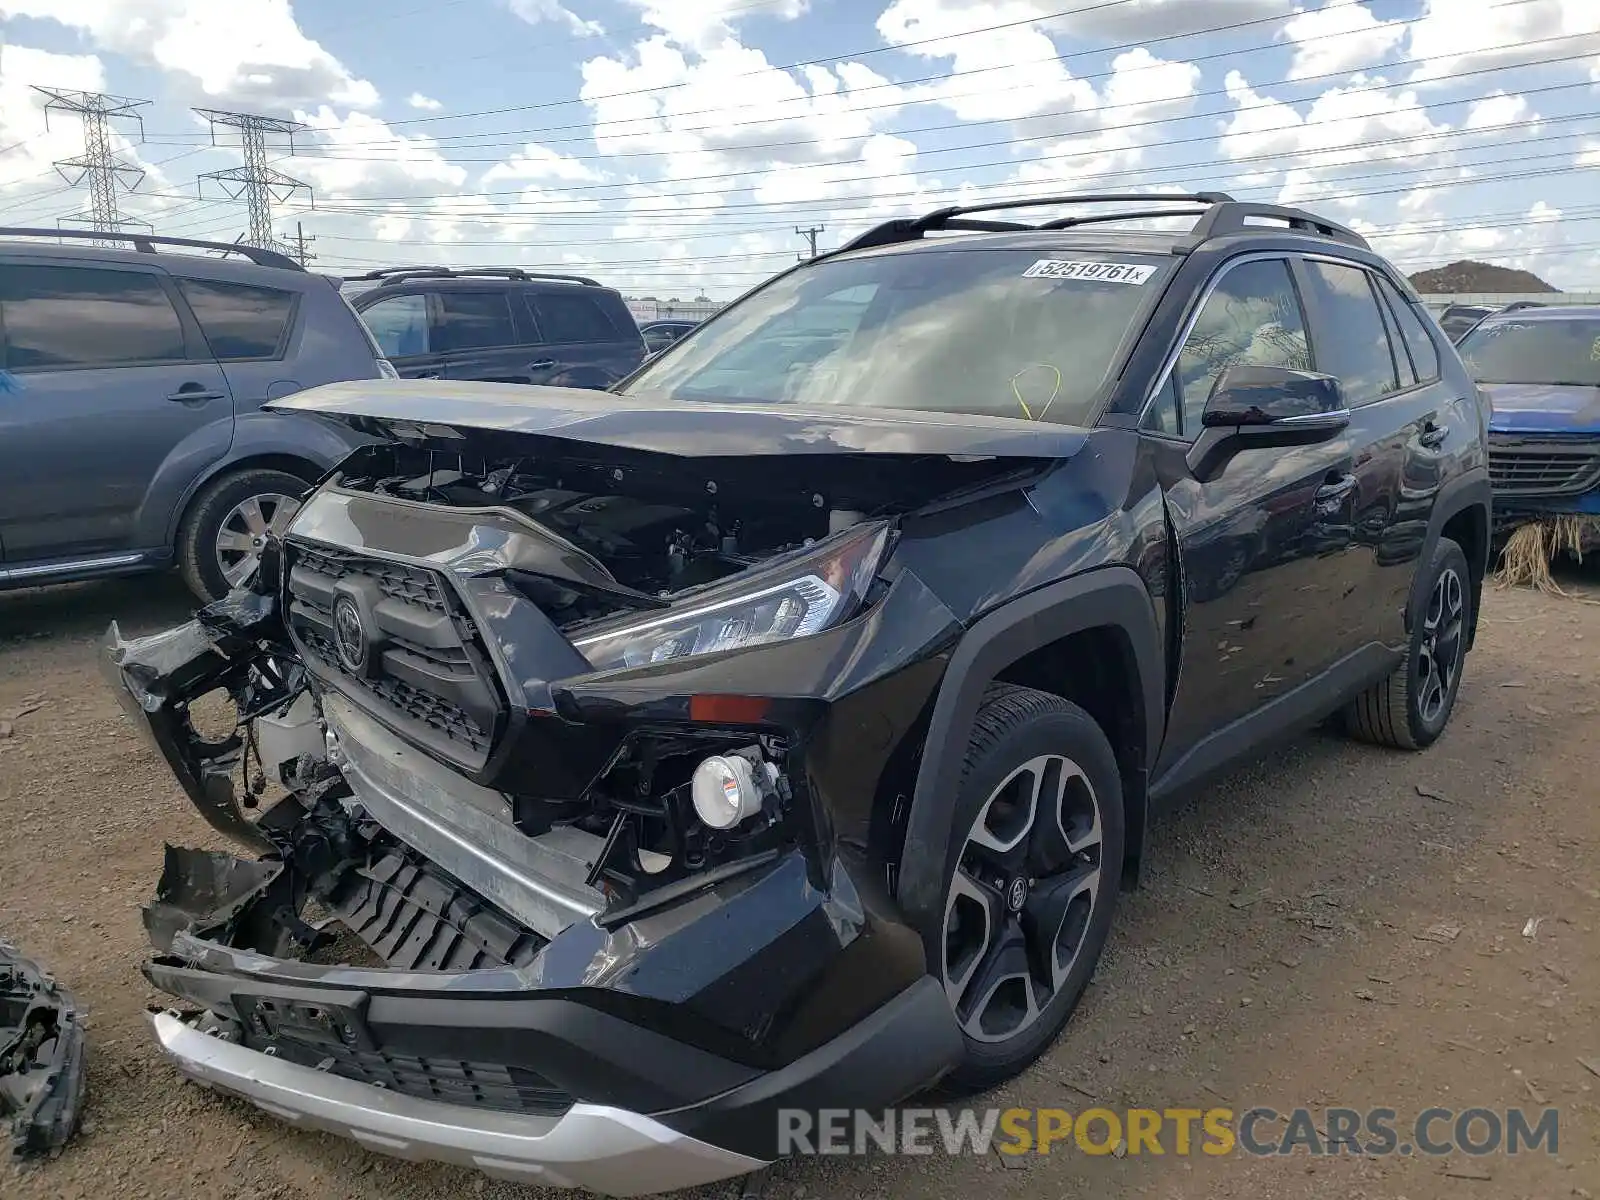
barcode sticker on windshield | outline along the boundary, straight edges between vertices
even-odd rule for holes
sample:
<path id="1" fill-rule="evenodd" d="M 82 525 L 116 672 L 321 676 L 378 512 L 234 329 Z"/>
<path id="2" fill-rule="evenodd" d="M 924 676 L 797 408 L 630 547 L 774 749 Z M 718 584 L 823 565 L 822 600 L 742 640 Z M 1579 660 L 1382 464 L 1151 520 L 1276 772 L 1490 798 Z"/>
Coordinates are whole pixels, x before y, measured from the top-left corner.
<path id="1" fill-rule="evenodd" d="M 1024 277 L 1143 285 L 1157 271 L 1155 266 L 1102 262 L 1041 259 L 1037 261 L 1024 272 Z"/>

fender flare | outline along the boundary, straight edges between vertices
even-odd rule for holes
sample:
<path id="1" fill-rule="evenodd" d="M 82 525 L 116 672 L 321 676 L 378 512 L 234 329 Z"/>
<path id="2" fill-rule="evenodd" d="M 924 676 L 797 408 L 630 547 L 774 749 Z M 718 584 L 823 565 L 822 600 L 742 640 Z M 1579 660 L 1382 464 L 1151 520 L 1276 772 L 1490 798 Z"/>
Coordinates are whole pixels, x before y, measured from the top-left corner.
<path id="1" fill-rule="evenodd" d="M 915 782 L 897 888 L 898 903 L 917 928 L 934 928 L 943 902 L 953 816 L 969 734 L 986 688 L 1007 667 L 1029 653 L 1072 634 L 1100 627 L 1114 627 L 1125 635 L 1132 650 L 1144 705 L 1145 741 L 1142 774 L 1150 772 L 1161 743 L 1165 719 L 1165 656 L 1154 603 L 1141 577 L 1129 566 L 1109 566 L 1029 592 L 980 618 L 963 635 L 953 651 L 935 701 Z M 1129 851 L 1136 854 L 1144 826 L 1146 800 L 1143 787 L 1126 789 L 1126 801 L 1138 807 L 1129 812 Z"/>
<path id="2" fill-rule="evenodd" d="M 1411 632 L 1411 621 L 1420 597 L 1418 591 L 1423 585 L 1423 578 L 1445 526 L 1452 518 L 1471 508 L 1481 507 L 1484 518 L 1484 535 L 1478 563 L 1469 562 L 1469 566 L 1477 571 L 1479 580 L 1487 579 L 1491 553 L 1490 545 L 1493 534 L 1493 493 L 1487 467 L 1478 467 L 1443 484 L 1436 497 L 1430 515 L 1406 617 L 1407 634 Z M 1479 605 L 1473 604 L 1473 627 L 1469 634 L 1469 649 L 1476 631 Z"/>

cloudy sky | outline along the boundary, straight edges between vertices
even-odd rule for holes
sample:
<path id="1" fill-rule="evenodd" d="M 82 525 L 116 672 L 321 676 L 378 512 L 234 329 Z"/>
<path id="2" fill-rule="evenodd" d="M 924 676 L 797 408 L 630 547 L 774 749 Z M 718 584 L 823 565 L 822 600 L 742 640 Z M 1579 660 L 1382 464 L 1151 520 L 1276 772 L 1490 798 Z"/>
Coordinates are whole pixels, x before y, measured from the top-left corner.
<path id="1" fill-rule="evenodd" d="M 193 106 L 241 110 L 304 122 L 293 146 L 272 142 L 273 167 L 312 186 L 275 206 L 279 234 L 315 233 L 319 268 L 339 273 L 414 262 L 583 267 L 638 295 L 730 297 L 788 263 L 805 244 L 795 227 L 821 226 L 825 248 L 881 219 L 966 199 L 1091 190 L 1213 189 L 1307 206 L 1359 227 L 1408 272 L 1466 255 L 1529 268 L 1564 288 L 1600 287 L 1600 107 L 1600 0 L 620 0 L 0 0 L 0 224 L 50 224 L 88 208 L 87 189 L 69 189 L 50 164 L 82 152 L 82 130 L 71 115 L 46 114 L 33 84 L 143 98 L 143 127 L 118 122 L 118 152 L 147 175 L 121 207 L 167 233 L 233 241 L 245 228 L 245 208 L 196 176 L 240 164 L 225 130 L 218 148 Z"/>

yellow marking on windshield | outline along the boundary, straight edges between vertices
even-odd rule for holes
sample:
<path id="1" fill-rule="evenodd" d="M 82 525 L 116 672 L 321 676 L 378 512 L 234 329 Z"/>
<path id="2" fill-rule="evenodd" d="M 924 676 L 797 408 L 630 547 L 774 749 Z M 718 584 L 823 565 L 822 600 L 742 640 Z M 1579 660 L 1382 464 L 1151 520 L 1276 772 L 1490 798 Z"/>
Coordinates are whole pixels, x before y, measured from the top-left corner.
<path id="1" fill-rule="evenodd" d="M 1043 419 L 1049 408 L 1062 389 L 1064 382 L 1061 370 L 1050 363 L 1031 363 L 1026 365 L 1011 377 L 1010 384 L 1015 397 L 1027 419 L 1037 421 Z M 1036 418 L 1023 397 L 1018 382 L 1022 376 L 1035 369 L 1042 369 L 1052 372 L 1054 376 L 1054 385 L 1050 396 Z"/>

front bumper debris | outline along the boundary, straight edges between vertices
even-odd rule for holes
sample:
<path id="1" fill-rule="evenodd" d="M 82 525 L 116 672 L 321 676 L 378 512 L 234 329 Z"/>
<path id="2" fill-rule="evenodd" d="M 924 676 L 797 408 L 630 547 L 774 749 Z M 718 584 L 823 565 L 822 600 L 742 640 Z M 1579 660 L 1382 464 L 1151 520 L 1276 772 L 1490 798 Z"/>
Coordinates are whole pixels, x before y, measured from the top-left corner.
<path id="1" fill-rule="evenodd" d="M 0 940 L 0 1117 L 7 1125 L 12 1156 L 25 1157 L 57 1152 L 71 1137 L 78 1126 L 85 1094 L 85 1044 L 84 1013 L 72 996 L 35 963 L 22 957 L 15 948 Z"/>
<path id="2" fill-rule="evenodd" d="M 127 712 L 160 752 L 208 822 L 256 855 L 172 848 L 144 921 L 155 951 L 143 973 L 173 1004 L 150 1018 L 163 1051 L 186 1074 L 298 1125 L 341 1134 L 388 1155 L 460 1163 L 511 1180 L 634 1196 L 711 1182 L 755 1169 L 778 1155 L 781 1108 L 884 1107 L 932 1084 L 961 1057 L 962 1040 L 940 985 L 927 974 L 921 940 L 884 895 L 880 872 L 841 850 L 820 860 L 801 845 L 780 846 L 638 897 L 613 891 L 598 878 L 608 839 L 560 823 L 534 836 L 512 821 L 506 796 L 439 763 L 335 691 L 309 686 L 264 604 L 232 599 L 177 630 L 128 643 L 112 629 L 102 663 Z M 222 689 L 246 717 L 232 735 L 205 740 L 188 716 L 191 701 Z M 277 720 L 276 742 L 299 749 L 294 760 L 262 761 L 254 729 Z M 285 785 L 287 798 L 269 804 L 260 777 Z M 307 740 L 306 703 L 323 737 Z"/>

